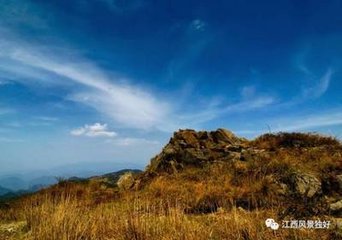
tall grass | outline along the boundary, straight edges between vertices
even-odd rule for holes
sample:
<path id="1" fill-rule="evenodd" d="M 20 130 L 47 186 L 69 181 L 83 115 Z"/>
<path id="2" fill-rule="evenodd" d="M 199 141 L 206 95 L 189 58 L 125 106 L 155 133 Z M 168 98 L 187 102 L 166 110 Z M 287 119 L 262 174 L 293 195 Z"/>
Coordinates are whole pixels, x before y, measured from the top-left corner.
<path id="1" fill-rule="evenodd" d="M 186 240 L 229 239 L 266 239 L 330 239 L 332 232 L 327 230 L 294 230 L 282 229 L 275 231 L 266 228 L 264 222 L 267 217 L 277 219 L 276 209 L 247 211 L 234 207 L 229 210 L 221 208 L 215 213 L 203 214 L 186 214 L 182 205 L 173 205 L 168 208 L 160 207 L 169 204 L 161 202 L 157 203 L 151 199 L 143 199 L 139 196 L 133 195 L 124 197 L 120 200 L 92 205 L 86 204 L 83 199 L 77 199 L 68 195 L 58 198 L 45 194 L 37 198 L 24 201 L 22 207 L 22 213 L 27 225 L 24 239 L 33 240 L 68 240 L 75 239 L 86 240 L 90 239 L 101 240 L 113 239 L 122 240 L 158 240 L 162 239 L 169 240 L 182 239 Z"/>

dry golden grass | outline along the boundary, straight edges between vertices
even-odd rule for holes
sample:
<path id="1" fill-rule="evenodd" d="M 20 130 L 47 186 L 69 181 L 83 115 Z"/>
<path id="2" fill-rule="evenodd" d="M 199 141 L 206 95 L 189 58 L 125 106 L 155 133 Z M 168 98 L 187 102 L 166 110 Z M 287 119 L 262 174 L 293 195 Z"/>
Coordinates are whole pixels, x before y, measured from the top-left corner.
<path id="1" fill-rule="evenodd" d="M 334 189 L 336 174 L 342 172 L 341 145 L 333 139 L 320 137 L 315 135 L 306 136 L 299 134 L 290 135 L 282 134 L 277 137 L 267 135 L 253 141 L 249 145 L 272 149 L 266 154 L 262 154 L 257 158 L 246 161 L 218 162 L 198 167 L 188 167 L 174 174 L 158 173 L 150 176 L 147 183 L 135 190 L 123 191 L 97 181 L 77 182 L 62 181 L 58 184 L 31 196 L 26 196 L 6 206 L 0 207 L 0 229 L 2 224 L 25 222 L 26 226 L 20 228 L 20 232 L 0 232 L 0 239 L 57 240 L 107 240 L 111 239 L 126 240 L 171 240 L 182 239 L 186 240 L 231 239 L 255 240 L 284 239 L 342 239 L 342 235 L 335 229 L 321 230 L 297 229 L 280 229 L 276 231 L 266 228 L 264 221 L 269 217 L 280 221 L 294 216 L 283 214 L 288 210 L 307 219 L 318 218 L 329 220 L 320 201 L 308 203 L 305 199 L 280 195 L 278 182 L 290 178 L 294 172 L 299 171 L 313 174 L 323 182 L 323 192 L 328 197 L 338 193 L 339 189 Z"/>
<path id="2" fill-rule="evenodd" d="M 326 230 L 288 230 L 282 229 L 275 231 L 266 228 L 264 224 L 265 219 L 270 217 L 277 218 L 276 213 L 271 210 L 246 211 L 234 208 L 228 211 L 221 209 L 216 213 L 208 214 L 185 214 L 182 207 L 174 207 L 162 210 L 153 203 L 137 198 L 126 198 L 127 201 L 104 203 L 93 206 L 86 206 L 81 204 L 82 200 L 76 200 L 67 196 L 64 198 L 54 199 L 49 195 L 45 195 L 37 205 L 37 199 L 31 203 L 27 201 L 22 212 L 27 223 L 26 232 L 23 233 L 23 239 L 52 240 L 85 239 L 116 239 L 121 240 L 128 239 L 145 240 L 163 239 L 167 240 L 176 239 L 192 240 L 225 239 L 331 239 L 333 232 Z M 17 239 L 18 235 L 14 235 L 13 239 Z"/>
<path id="3" fill-rule="evenodd" d="M 273 198 L 272 189 L 267 190 L 263 189 L 268 180 L 267 175 L 263 174 L 246 174 L 249 170 L 250 166 L 231 165 L 219 164 L 202 169 L 189 169 L 181 173 L 173 175 L 165 175 L 158 177 L 142 190 L 121 192 L 116 189 L 106 188 L 95 183 L 72 183 L 64 182 L 32 196 L 28 196 L 12 204 L 10 208 L 0 210 L 0 218 L 2 222 L 25 221 L 27 227 L 20 229 L 21 233 L 8 233 L 5 239 L 51 240 L 88 239 L 102 240 L 109 239 L 164 240 L 179 239 L 189 240 L 226 239 L 319 239 L 338 239 L 335 230 L 310 230 L 282 229 L 275 231 L 266 228 L 264 221 L 269 218 L 279 219 L 280 202 Z M 247 198 L 252 204 L 255 200 L 255 207 L 248 211 L 238 207 L 238 200 Z M 265 207 L 261 201 L 265 203 L 274 202 L 273 207 Z M 108 197 L 100 201 L 94 200 L 100 195 Z M 231 185 L 236 177 L 240 177 L 240 182 Z M 238 176 L 231 175 L 232 172 L 241 172 Z"/>
<path id="4" fill-rule="evenodd" d="M 333 137 L 329 136 L 324 136 L 319 134 L 313 133 L 301 133 L 295 132 L 291 133 L 285 132 L 281 132 L 276 134 L 265 134 L 258 137 L 251 142 L 252 145 L 262 149 L 277 149 L 283 147 L 287 148 L 298 147 L 308 147 L 329 146 L 340 146 L 340 141 Z"/>

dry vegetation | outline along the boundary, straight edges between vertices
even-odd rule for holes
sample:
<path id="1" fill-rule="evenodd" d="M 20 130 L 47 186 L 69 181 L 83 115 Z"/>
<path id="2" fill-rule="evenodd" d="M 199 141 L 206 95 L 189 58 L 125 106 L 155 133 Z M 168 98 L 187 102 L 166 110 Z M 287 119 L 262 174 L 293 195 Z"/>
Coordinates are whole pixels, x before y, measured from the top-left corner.
<path id="1" fill-rule="evenodd" d="M 342 235 L 337 229 L 332 228 L 328 230 L 290 229 L 280 229 L 276 231 L 266 228 L 264 222 L 266 218 L 283 219 L 297 218 L 330 220 L 330 216 L 320 198 L 312 202 L 293 196 L 283 195 L 276 181 L 286 181 L 296 170 L 309 172 L 320 178 L 325 183 L 323 190 L 331 195 L 338 194 L 339 189 L 334 189 L 334 174 L 342 172 L 341 157 L 341 144 L 336 140 L 315 135 L 265 135 L 251 142 L 250 145 L 272 150 L 272 152 L 248 161 L 216 162 L 200 167 L 188 167 L 179 172 L 171 174 L 166 172 L 155 174 L 148 183 L 131 190 L 123 190 L 94 181 L 76 182 L 62 181 L 58 184 L 37 194 L 26 196 L 0 208 L 0 222 L 5 223 L 18 222 L 26 224 L 17 231 L 0 231 L 0 239 L 35 239 L 39 240 L 54 239 L 134 239 L 139 240 L 168 239 L 200 240 L 218 239 L 341 239 Z"/>
<path id="2" fill-rule="evenodd" d="M 277 218 L 277 212 L 271 209 L 265 210 L 246 211 L 239 208 L 232 208 L 228 210 L 221 208 L 216 213 L 204 214 L 184 214 L 184 206 L 177 207 L 172 204 L 168 207 L 168 202 L 159 201 L 158 203 L 134 196 L 128 196 L 120 201 L 113 201 L 99 204 L 89 205 L 87 199 L 76 199 L 71 195 L 67 195 L 53 198 L 50 194 L 28 199 L 22 202 L 20 208 L 13 212 L 2 211 L 8 221 L 15 220 L 25 220 L 27 224 L 20 234 L 7 232 L 8 239 L 117 239 L 187 239 L 191 240 L 224 239 L 333 239 L 334 232 L 325 230 L 306 230 L 302 231 L 296 230 L 279 230 L 275 232 L 265 227 L 264 222 L 266 218 L 272 217 Z"/>

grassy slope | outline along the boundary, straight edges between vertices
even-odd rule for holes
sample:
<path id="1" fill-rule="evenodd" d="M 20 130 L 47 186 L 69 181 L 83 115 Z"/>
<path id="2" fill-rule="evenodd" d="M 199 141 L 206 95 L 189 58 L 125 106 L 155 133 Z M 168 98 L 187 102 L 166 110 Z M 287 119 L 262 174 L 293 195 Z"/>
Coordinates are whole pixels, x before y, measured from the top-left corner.
<path id="1" fill-rule="evenodd" d="M 0 226 L 0 238 L 18 239 L 24 235 L 25 239 L 166 239 L 306 239 L 337 239 L 342 236 L 336 229 L 322 230 L 296 230 L 282 229 L 275 231 L 266 228 L 264 222 L 266 218 L 283 219 L 300 218 L 328 220 L 332 218 L 326 210 L 322 198 L 308 204 L 307 200 L 292 196 L 279 194 L 279 186 L 275 184 L 275 179 L 290 178 L 294 172 L 298 171 L 311 173 L 328 184 L 323 191 L 329 191 L 328 197 L 335 197 L 336 191 L 329 185 L 334 184 L 334 176 L 342 172 L 340 143 L 332 139 L 313 135 L 290 135 L 282 134 L 277 136 L 265 135 L 249 143 L 251 146 L 267 149 L 268 154 L 250 161 L 220 162 L 208 164 L 200 168 L 188 167 L 176 174 L 158 173 L 138 190 L 125 191 L 105 185 L 100 181 L 92 181 L 80 183 L 62 182 L 37 194 L 19 199 L 8 206 L 3 206 L 0 212 L 1 223 L 18 222 L 26 222 L 25 227 L 14 228 L 13 233 Z"/>

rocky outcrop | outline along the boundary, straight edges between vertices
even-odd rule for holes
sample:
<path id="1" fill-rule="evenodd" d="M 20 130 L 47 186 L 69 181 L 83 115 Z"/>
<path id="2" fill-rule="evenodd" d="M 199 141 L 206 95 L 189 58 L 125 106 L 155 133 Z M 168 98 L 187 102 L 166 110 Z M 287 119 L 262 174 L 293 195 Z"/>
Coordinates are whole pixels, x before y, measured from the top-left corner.
<path id="1" fill-rule="evenodd" d="M 201 174 L 206 174 L 213 164 L 219 169 L 224 166 L 223 174 L 227 177 L 224 181 L 230 181 L 224 186 L 239 187 L 247 192 L 243 195 L 237 195 L 232 201 L 238 206 L 243 206 L 247 209 L 253 209 L 253 207 L 260 207 L 271 206 L 267 201 L 275 205 L 279 204 L 285 208 L 282 214 L 306 216 L 332 213 L 337 217 L 341 211 L 342 187 L 342 168 L 341 160 L 342 146 L 337 140 L 315 134 L 293 133 L 265 134 L 251 141 L 236 136 L 230 131 L 221 128 L 214 131 L 196 131 L 188 129 L 175 132 L 168 143 L 158 155 L 154 157 L 144 173 L 138 178 L 133 185 L 129 184 L 129 188 L 140 189 L 157 179 L 175 174 L 174 178 L 180 177 L 180 184 L 186 173 L 188 169 L 196 168 L 195 172 L 200 176 L 192 176 L 192 179 L 205 179 Z M 219 206 L 226 200 L 223 196 L 215 205 Z M 210 210 L 214 208 L 212 202 L 206 203 Z M 202 205 L 197 206 L 204 211 Z M 213 173 L 220 175 L 220 171 Z M 218 177 L 213 175 L 213 179 Z"/>
<path id="2" fill-rule="evenodd" d="M 164 147 L 163 151 L 151 160 L 151 163 L 148 167 L 148 171 L 157 171 L 176 172 L 184 167 L 189 165 L 200 166 L 207 162 L 220 161 L 243 160 L 252 156 L 253 154 L 252 150 L 247 151 L 246 149 L 242 151 L 247 140 L 238 137 L 228 130 L 222 129 L 217 129 L 219 130 L 209 132 L 205 131 L 201 131 L 197 132 L 193 130 L 181 130 L 174 133 L 168 144 Z"/>

